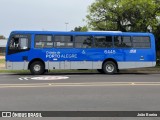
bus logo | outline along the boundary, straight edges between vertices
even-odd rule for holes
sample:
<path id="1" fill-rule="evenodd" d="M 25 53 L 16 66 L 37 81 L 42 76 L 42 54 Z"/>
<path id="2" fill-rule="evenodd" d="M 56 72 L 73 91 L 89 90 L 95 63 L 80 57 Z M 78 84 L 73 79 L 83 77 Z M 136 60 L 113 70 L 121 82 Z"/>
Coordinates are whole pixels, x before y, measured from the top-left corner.
<path id="1" fill-rule="evenodd" d="M 77 58 L 77 54 L 68 54 L 67 52 L 67 54 L 59 52 L 60 51 L 56 52 L 50 51 L 46 51 L 46 58 L 52 58 L 53 60 L 57 60 L 61 58 L 69 58 L 67 59 L 73 58 Z"/>

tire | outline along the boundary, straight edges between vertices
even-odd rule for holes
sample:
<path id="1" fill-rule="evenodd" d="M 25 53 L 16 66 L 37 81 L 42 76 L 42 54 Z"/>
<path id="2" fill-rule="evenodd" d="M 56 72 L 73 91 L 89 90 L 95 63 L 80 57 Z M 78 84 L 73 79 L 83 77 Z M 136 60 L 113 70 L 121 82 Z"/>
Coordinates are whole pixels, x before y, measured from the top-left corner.
<path id="1" fill-rule="evenodd" d="M 108 61 L 104 63 L 102 67 L 104 73 L 107 74 L 113 74 L 117 73 L 117 67 L 115 63 L 111 61 Z"/>
<path id="2" fill-rule="evenodd" d="M 104 74 L 104 71 L 101 69 L 97 69 L 98 72 L 102 74 Z"/>
<path id="3" fill-rule="evenodd" d="M 33 62 L 30 66 L 30 70 L 31 74 L 36 75 L 40 75 L 44 73 L 45 71 L 45 67 L 43 63 L 39 61 L 37 61 Z"/>
<path id="4" fill-rule="evenodd" d="M 44 70 L 44 74 L 48 73 L 49 71 L 50 70 L 46 69 Z"/>

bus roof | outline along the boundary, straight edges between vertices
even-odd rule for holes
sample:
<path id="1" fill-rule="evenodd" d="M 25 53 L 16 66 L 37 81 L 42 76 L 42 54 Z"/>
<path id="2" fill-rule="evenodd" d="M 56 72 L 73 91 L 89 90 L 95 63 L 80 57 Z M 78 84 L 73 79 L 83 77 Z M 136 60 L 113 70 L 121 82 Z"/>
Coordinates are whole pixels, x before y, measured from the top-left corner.
<path id="1" fill-rule="evenodd" d="M 65 31 L 12 31 L 11 34 L 53 34 L 60 35 L 58 34 L 69 35 L 139 35 L 144 36 L 149 35 L 153 35 L 152 33 L 138 32 L 128 32 L 114 31 L 96 31 L 82 32 Z"/>

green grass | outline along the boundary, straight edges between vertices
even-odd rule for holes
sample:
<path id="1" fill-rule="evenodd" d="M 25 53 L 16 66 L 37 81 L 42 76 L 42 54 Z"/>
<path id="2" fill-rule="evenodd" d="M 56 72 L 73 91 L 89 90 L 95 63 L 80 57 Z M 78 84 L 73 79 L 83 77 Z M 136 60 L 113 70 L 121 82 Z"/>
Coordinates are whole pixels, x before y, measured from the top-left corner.
<path id="1" fill-rule="evenodd" d="M 156 65 L 158 66 L 155 66 L 155 68 L 160 68 L 160 65 Z"/>
<path id="2" fill-rule="evenodd" d="M 11 73 L 24 74 L 29 74 L 31 72 L 28 70 L 7 70 L 3 69 L 5 70 L 0 70 L 0 73 Z"/>
<path id="3" fill-rule="evenodd" d="M 57 73 L 55 74 L 60 73 L 98 73 L 97 70 L 53 70 L 49 71 L 49 73 L 54 73 L 52 74 Z M 23 74 L 30 74 L 30 71 L 28 70 L 0 70 L 0 73 L 10 73 Z"/>
<path id="4" fill-rule="evenodd" d="M 0 64 L 5 64 L 5 59 L 0 59 Z"/>

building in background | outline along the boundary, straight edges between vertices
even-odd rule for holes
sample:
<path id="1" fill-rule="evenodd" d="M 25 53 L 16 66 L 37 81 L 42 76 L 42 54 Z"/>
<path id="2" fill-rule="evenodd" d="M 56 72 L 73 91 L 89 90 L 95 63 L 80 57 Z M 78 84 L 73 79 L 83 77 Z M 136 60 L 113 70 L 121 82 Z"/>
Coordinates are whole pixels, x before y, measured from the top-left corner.
<path id="1" fill-rule="evenodd" d="M 0 39 L 0 55 L 5 55 L 6 48 L 7 40 L 8 39 Z"/>

